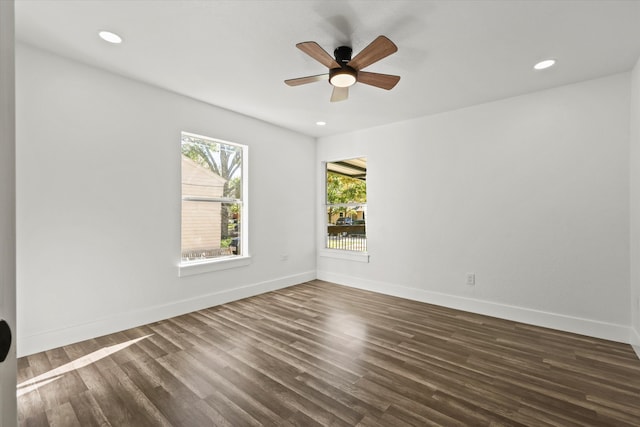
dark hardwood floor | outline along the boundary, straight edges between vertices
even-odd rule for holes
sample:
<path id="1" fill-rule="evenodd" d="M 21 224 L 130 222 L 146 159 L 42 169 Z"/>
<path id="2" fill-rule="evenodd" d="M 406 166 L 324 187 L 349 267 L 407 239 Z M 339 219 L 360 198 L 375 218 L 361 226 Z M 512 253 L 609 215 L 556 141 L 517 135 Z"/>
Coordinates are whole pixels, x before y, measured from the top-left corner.
<path id="1" fill-rule="evenodd" d="M 627 345 L 487 317 L 316 281 L 296 286 L 18 359 L 19 422 L 25 426 L 255 426 L 259 425 L 342 426 L 480 426 L 484 425 L 571 426 L 640 426 L 640 361 Z"/>

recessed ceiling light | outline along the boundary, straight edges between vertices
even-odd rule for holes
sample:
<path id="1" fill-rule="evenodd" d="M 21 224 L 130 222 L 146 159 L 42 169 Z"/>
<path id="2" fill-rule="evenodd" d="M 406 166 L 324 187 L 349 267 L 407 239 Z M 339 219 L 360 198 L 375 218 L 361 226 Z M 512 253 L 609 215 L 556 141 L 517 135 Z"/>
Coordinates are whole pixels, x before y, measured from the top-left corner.
<path id="1" fill-rule="evenodd" d="M 318 126 L 325 126 L 327 123 L 323 121 L 317 121 L 316 124 Z"/>
<path id="2" fill-rule="evenodd" d="M 535 64 L 533 68 L 536 70 L 541 70 L 546 69 L 555 65 L 556 61 L 557 60 L 551 59 L 546 59 Z"/>
<path id="3" fill-rule="evenodd" d="M 121 43 L 122 42 L 122 38 L 118 35 L 112 32 L 106 31 L 99 31 L 99 36 L 104 40 L 110 43 L 117 44 Z"/>

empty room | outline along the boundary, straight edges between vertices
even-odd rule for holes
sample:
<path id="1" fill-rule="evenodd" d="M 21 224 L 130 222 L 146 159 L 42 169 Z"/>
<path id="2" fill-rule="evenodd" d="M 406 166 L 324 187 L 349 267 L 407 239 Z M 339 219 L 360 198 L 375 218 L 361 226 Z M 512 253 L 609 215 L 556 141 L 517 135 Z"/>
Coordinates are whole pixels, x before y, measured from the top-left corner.
<path id="1" fill-rule="evenodd" d="M 0 133 L 0 426 L 640 426 L 640 0 L 484 1 L 104 0 L 0 0 Z"/>

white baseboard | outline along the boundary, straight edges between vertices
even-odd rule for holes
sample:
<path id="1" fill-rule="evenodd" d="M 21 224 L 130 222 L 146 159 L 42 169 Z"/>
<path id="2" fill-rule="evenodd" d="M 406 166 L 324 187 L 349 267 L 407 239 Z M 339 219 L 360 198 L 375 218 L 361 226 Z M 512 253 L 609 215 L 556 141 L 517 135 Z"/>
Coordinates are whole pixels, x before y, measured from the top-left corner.
<path id="1" fill-rule="evenodd" d="M 375 292 L 466 311 L 543 327 L 629 344 L 630 339 L 630 327 L 621 325 L 519 307 L 482 300 L 423 290 L 389 283 L 375 281 L 334 273 L 318 271 L 318 279 L 343 285 Z"/>
<path id="2" fill-rule="evenodd" d="M 205 308 L 222 304 L 309 281 L 316 278 L 334 283 L 375 292 L 514 321 L 620 342 L 631 344 L 640 359 L 640 333 L 632 328 L 625 326 L 496 303 L 488 301 L 434 292 L 383 282 L 374 281 L 351 276 L 319 271 L 310 271 L 302 273 L 212 293 L 157 306 L 150 307 L 131 312 L 117 314 L 87 323 L 60 329 L 46 331 L 31 335 L 18 337 L 17 356 L 21 357 L 65 345 L 143 325 Z"/>
<path id="3" fill-rule="evenodd" d="M 66 328 L 46 331 L 26 336 L 22 335 L 18 338 L 17 347 L 18 358 L 24 356 L 92 338 L 101 336 L 191 312 L 268 292 L 312 280 L 316 278 L 316 270 L 302 273 L 203 295 L 161 305 L 149 307 L 130 312 L 122 313 Z"/>
<path id="4" fill-rule="evenodd" d="M 631 328 L 630 337 L 630 344 L 631 344 L 639 359 L 640 359 L 640 332 L 634 328 Z"/>

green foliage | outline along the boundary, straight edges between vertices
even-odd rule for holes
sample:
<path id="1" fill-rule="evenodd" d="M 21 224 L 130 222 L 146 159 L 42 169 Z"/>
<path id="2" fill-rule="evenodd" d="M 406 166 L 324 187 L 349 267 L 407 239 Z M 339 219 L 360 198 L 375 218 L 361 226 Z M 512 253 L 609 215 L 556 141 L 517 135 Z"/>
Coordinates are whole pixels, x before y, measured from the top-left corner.
<path id="1" fill-rule="evenodd" d="M 242 182 L 240 178 L 241 177 L 235 177 L 228 180 L 228 189 L 229 197 L 237 199 L 241 199 L 242 195 Z"/>
<path id="2" fill-rule="evenodd" d="M 327 204 L 334 204 L 359 203 L 366 203 L 366 183 L 365 181 L 337 174 L 331 171 L 327 171 Z"/>

